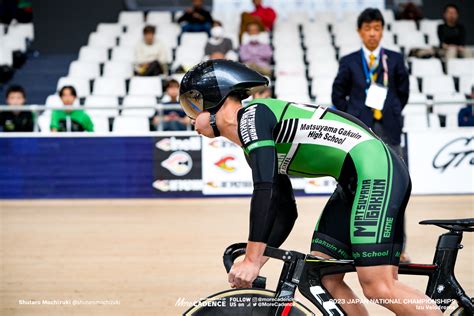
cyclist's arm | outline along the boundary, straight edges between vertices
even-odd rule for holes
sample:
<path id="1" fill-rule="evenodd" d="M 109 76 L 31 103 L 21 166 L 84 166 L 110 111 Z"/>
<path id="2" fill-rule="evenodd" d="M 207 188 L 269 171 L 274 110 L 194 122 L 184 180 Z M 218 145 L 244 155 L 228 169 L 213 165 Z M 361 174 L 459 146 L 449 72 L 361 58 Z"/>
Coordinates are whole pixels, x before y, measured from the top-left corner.
<path id="1" fill-rule="evenodd" d="M 248 154 L 248 161 L 252 170 L 254 188 L 252 196 L 250 214 L 249 241 L 251 245 L 255 242 L 267 244 L 270 236 L 277 213 L 275 208 L 272 205 L 272 190 L 277 174 L 276 153 L 272 133 L 277 121 L 273 113 L 264 105 L 260 104 L 256 104 L 248 107 L 239 114 L 239 136 L 244 148 Z"/>
<path id="2" fill-rule="evenodd" d="M 276 216 L 267 244 L 273 247 L 280 247 L 289 235 L 297 218 L 297 208 L 290 179 L 287 175 L 279 174 L 277 176 L 276 189 L 274 185 L 275 194 L 273 194 L 272 206 L 271 207 L 276 209 Z"/>

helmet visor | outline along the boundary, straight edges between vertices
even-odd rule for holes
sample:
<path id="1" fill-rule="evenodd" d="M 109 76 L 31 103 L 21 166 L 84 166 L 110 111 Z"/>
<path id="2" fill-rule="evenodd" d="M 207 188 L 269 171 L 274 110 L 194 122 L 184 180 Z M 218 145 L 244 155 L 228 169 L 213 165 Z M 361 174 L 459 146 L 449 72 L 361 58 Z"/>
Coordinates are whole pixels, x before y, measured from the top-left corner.
<path id="1" fill-rule="evenodd" d="M 203 110 L 203 99 L 202 95 L 199 91 L 195 90 L 191 90 L 179 96 L 179 98 L 181 106 L 186 114 L 186 115 L 192 119 L 196 119 L 196 118 Z"/>

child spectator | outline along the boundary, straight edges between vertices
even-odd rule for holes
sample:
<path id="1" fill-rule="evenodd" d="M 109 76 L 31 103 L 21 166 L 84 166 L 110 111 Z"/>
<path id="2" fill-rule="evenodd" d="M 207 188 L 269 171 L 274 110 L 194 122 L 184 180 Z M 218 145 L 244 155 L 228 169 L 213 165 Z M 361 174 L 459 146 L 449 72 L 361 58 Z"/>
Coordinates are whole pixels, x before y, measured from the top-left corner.
<path id="1" fill-rule="evenodd" d="M 34 115 L 29 111 L 0 111 L 0 132 L 32 132 L 34 129 Z M 23 106 L 26 100 L 26 96 L 23 87 L 17 85 L 13 85 L 8 88 L 5 96 L 6 100 L 6 104 L 9 106 Z"/>
<path id="2" fill-rule="evenodd" d="M 92 132 L 94 128 L 93 124 L 89 116 L 82 110 L 73 110 L 74 101 L 76 100 L 77 96 L 76 89 L 72 86 L 65 86 L 59 91 L 59 95 L 66 109 L 64 110 L 54 110 L 52 114 L 50 127 L 52 132 L 80 132 L 85 131 Z"/>
<path id="3" fill-rule="evenodd" d="M 140 41 L 135 48 L 135 71 L 137 75 L 144 76 L 155 76 L 168 73 L 168 67 L 167 63 L 169 62 L 167 47 L 161 42 L 155 38 L 155 32 L 156 30 L 154 26 L 148 25 L 144 27 L 143 34 L 143 41 Z"/>
<path id="4" fill-rule="evenodd" d="M 270 64 L 272 56 L 272 50 L 270 45 L 268 44 L 261 43 L 259 38 L 260 30 L 258 23 L 249 23 L 247 30 L 249 41 L 247 44 L 242 44 L 240 47 L 239 53 L 241 61 L 251 68 L 259 72 L 264 75 L 269 76 L 271 75 L 271 68 Z"/>
<path id="5" fill-rule="evenodd" d="M 161 123 L 163 131 L 179 131 L 186 130 L 187 126 L 189 123 L 189 119 L 182 110 L 170 109 L 169 110 L 163 109 L 163 120 L 161 121 L 157 111 L 152 119 L 152 124 L 158 131 L 158 127 Z M 166 105 L 170 105 L 179 106 L 179 82 L 174 79 L 170 79 L 165 86 L 165 93 L 162 99 L 161 103 L 166 109 Z"/>
<path id="6" fill-rule="evenodd" d="M 192 0 L 192 7 L 186 9 L 184 15 L 179 18 L 177 22 L 182 24 L 182 32 L 207 32 L 210 36 L 210 31 L 213 20 L 212 16 L 208 11 L 203 8 L 203 0 Z"/>

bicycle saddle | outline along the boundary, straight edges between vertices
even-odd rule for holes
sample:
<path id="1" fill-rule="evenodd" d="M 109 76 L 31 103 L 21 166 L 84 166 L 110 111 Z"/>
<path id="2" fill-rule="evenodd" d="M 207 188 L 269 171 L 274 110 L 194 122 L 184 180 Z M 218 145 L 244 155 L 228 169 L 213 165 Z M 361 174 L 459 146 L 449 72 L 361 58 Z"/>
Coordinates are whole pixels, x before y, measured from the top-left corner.
<path id="1" fill-rule="evenodd" d="M 435 225 L 445 229 L 461 231 L 474 231 L 474 218 L 468 218 L 464 219 L 452 219 L 430 220 L 424 220 L 419 222 L 419 224 L 426 225 Z"/>

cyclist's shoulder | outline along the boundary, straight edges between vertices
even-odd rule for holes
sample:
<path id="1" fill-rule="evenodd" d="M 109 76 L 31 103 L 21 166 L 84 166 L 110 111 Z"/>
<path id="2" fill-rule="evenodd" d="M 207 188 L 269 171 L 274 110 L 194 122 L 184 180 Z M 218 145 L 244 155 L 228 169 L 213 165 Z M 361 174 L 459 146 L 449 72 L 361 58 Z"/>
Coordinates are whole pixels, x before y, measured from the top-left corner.
<path id="1" fill-rule="evenodd" d="M 267 118 L 275 119 L 279 117 L 284 110 L 284 106 L 283 101 L 275 99 L 270 99 L 264 98 L 266 99 L 255 99 L 250 102 L 244 106 L 240 112 L 240 118 L 243 118 L 247 116 L 262 118 L 269 117 Z"/>
<path id="2" fill-rule="evenodd" d="M 286 107 L 290 102 L 272 98 L 258 98 L 249 102 L 244 108 L 244 112 L 251 111 L 255 111 L 260 113 L 264 113 L 273 114 L 272 116 L 277 120 L 281 117 L 284 112 Z"/>
<path id="3" fill-rule="evenodd" d="M 254 99 L 248 103 L 247 107 L 256 105 L 262 107 L 267 107 L 271 109 L 272 110 L 277 110 L 285 107 L 289 102 L 287 101 L 282 100 L 273 98 L 257 98 L 255 99 Z"/>

